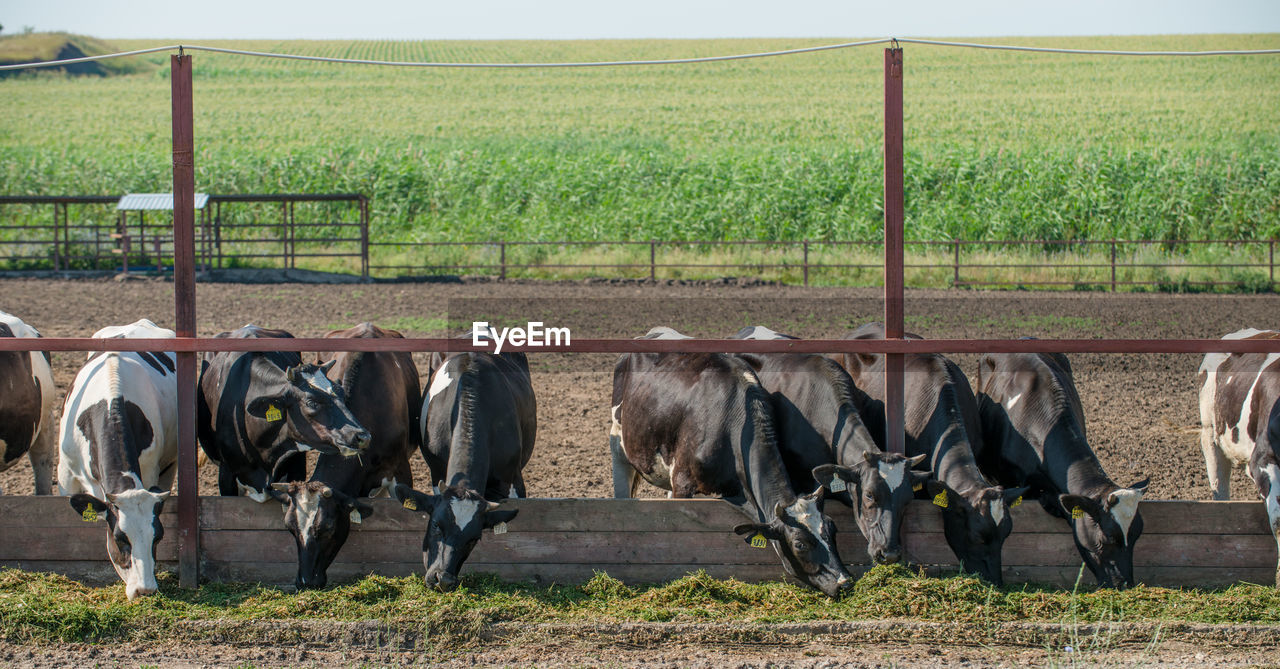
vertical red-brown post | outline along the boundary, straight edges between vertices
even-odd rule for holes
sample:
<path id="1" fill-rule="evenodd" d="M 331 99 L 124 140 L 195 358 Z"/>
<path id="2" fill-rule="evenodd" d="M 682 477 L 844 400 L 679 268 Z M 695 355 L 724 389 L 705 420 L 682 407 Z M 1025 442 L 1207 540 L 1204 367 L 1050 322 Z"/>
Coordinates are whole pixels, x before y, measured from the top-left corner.
<path id="1" fill-rule="evenodd" d="M 903 86 L 903 54 L 901 48 L 889 48 L 885 50 L 884 159 L 884 311 L 885 339 L 901 339 L 904 335 L 904 304 L 903 243 L 904 235 Z M 904 356 L 900 354 L 887 354 L 885 372 L 886 449 L 890 452 L 905 453 L 904 414 Z"/>
<path id="2" fill-rule="evenodd" d="M 172 133 L 173 153 L 175 330 L 179 338 L 195 337 L 194 215 L 195 207 L 192 78 L 191 56 L 181 55 L 171 56 Z M 196 368 L 194 352 L 177 352 L 179 454 L 178 461 L 179 580 L 182 587 L 191 588 L 197 586 L 199 546 L 198 525 L 198 501 L 195 423 L 196 409 Z"/>

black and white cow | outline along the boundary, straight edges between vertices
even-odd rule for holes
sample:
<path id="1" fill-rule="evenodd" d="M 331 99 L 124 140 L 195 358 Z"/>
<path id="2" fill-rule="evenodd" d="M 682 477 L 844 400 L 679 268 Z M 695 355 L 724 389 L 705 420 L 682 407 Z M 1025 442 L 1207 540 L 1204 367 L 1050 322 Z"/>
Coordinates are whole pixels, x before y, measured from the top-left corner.
<path id="1" fill-rule="evenodd" d="M 125 585 L 129 600 L 157 591 L 155 547 L 164 534 L 159 517 L 176 473 L 177 449 L 177 380 L 174 354 L 165 352 L 99 352 L 91 355 L 76 377 L 66 397 L 60 427 L 58 477 L 59 494 L 69 496 L 71 506 L 88 520 L 106 519 L 108 558 Z M 175 333 L 144 319 L 130 325 L 104 328 L 93 335 L 97 338 L 173 338 Z"/>
<path id="2" fill-rule="evenodd" d="M 243 493 L 261 503 L 271 499 L 268 490 L 270 483 L 305 479 L 306 463 L 303 451 L 315 449 L 318 453 L 354 455 L 367 446 L 371 436 L 349 411 L 342 392 L 325 375 L 333 362 L 320 366 L 303 363 L 299 353 L 290 351 L 265 352 L 208 352 L 204 354 L 197 396 L 197 438 L 207 457 L 219 465 L 219 491 L 224 497 Z M 247 325 L 237 330 L 218 334 L 217 338 L 293 338 L 288 332 Z"/>
<path id="3" fill-rule="evenodd" d="M 434 495 L 423 494 L 402 483 L 395 486 L 394 494 L 405 506 L 429 517 L 423 546 L 426 585 L 448 592 L 457 587 L 459 571 L 486 529 L 503 526 L 517 516 L 517 510 L 500 508 L 499 500 L 527 496 L 522 471 L 532 455 L 537 429 L 536 402 L 524 353 L 501 353 L 462 352 L 447 355 L 433 354 L 428 391 L 421 414 L 422 452 L 434 480 L 439 482 Z"/>
<path id="4" fill-rule="evenodd" d="M 53 408 L 56 396 L 51 373 L 49 353 L 40 351 L 0 352 L 0 386 L 5 388 L 0 397 L 0 472 L 9 469 L 25 454 L 33 467 L 35 491 L 37 495 L 49 495 L 52 491 L 55 438 L 53 420 Z M 0 310 L 0 337 L 39 338 L 40 334 L 17 317 Z"/>
<path id="5" fill-rule="evenodd" d="M 1007 489 L 991 485 L 980 470 L 975 458 L 975 449 L 981 445 L 981 431 L 976 401 L 968 380 L 953 362 L 938 354 L 904 355 L 904 418 L 906 455 L 913 457 L 925 455 L 933 476 L 923 490 L 941 510 L 945 538 L 965 571 L 974 573 L 996 585 L 1003 585 L 1001 550 L 1005 540 L 1012 530 L 1009 508 L 1026 489 Z M 843 365 L 859 388 L 871 398 L 864 417 L 871 434 L 882 447 L 885 442 L 884 389 L 885 357 L 879 354 L 847 354 L 842 356 Z M 870 323 L 845 336 L 849 339 L 884 339 L 884 329 L 880 323 Z"/>
<path id="6" fill-rule="evenodd" d="M 1083 412 L 1069 362 L 1064 354 L 983 354 L 978 369 L 979 408 L 982 419 L 985 444 L 979 448 L 979 461 L 985 472 L 1007 486 L 1028 486 L 1027 496 L 1037 498 L 1048 513 L 1066 520 L 1071 526 L 1077 549 L 1101 586 L 1122 588 L 1133 585 L 1133 549 L 1144 527 L 1138 506 L 1148 482 L 1142 481 L 1125 489 L 1109 479 L 1087 440 Z"/>
<path id="7" fill-rule="evenodd" d="M 1280 354 L 1233 354 L 1209 353 L 1199 369 L 1200 397 L 1201 443 L 1213 499 L 1229 500 L 1232 467 L 1243 465 L 1265 504 L 1270 527 L 1280 550 L 1280 400 Z M 1280 339 L 1280 331 L 1245 329 L 1227 335 L 1222 339 Z M 1277 566 L 1276 583 L 1280 588 L 1280 565 Z"/>
<path id="8" fill-rule="evenodd" d="M 828 488 L 831 497 L 853 507 L 858 527 L 868 543 L 868 554 L 876 563 L 891 564 L 901 560 L 900 530 L 905 507 L 914 497 L 913 488 L 924 483 L 931 473 L 912 469 L 926 458 L 923 454 L 911 458 L 884 452 L 876 444 L 860 418 L 868 399 L 839 364 L 826 356 L 807 354 L 746 354 L 763 386 L 770 392 L 774 403 L 779 448 L 794 490 L 809 486 L 814 476 Z M 734 335 L 734 339 L 776 340 L 797 338 L 760 326 L 748 326 Z"/>
<path id="9" fill-rule="evenodd" d="M 420 445 L 419 420 L 421 401 L 417 368 L 408 352 L 354 352 L 320 354 L 320 359 L 334 361 L 326 375 L 341 390 L 355 419 L 369 430 L 372 441 L 357 459 L 339 454 L 319 455 L 308 482 L 278 482 L 271 485 L 271 494 L 283 504 L 286 526 L 294 537 L 298 555 L 298 571 L 295 583 L 298 589 L 321 588 L 327 584 L 327 569 L 347 540 L 351 525 L 372 514 L 372 508 L 358 498 L 390 494 L 397 483 L 412 485 L 409 458 Z M 326 334 L 332 338 L 403 338 L 399 332 L 384 330 L 368 322 Z"/>
<path id="10" fill-rule="evenodd" d="M 614 369 L 610 439 L 615 497 L 632 497 L 641 478 L 671 492 L 671 497 L 718 496 L 737 506 L 751 521 L 733 528 L 739 535 L 761 535 L 772 543 L 787 574 L 833 598 L 854 584 L 837 553 L 835 524 L 822 512 L 824 489 L 820 484 L 812 494 L 796 495 L 779 451 L 771 398 L 748 360 L 727 354 L 654 353 L 621 355 Z M 669 328 L 654 328 L 643 338 L 676 339 L 687 338 Z"/>

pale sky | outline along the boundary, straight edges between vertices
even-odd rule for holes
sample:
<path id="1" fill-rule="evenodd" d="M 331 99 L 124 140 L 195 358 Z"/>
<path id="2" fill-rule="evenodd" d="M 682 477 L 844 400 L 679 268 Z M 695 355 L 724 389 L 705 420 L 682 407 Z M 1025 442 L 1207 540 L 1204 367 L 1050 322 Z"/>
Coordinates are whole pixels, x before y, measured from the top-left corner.
<path id="1" fill-rule="evenodd" d="M 209 39 L 579 39 L 619 38 L 806 37 L 968 37 L 1280 32 L 1280 0 L 901 0 L 897 2 L 853 0 L 497 0 L 310 0 L 306 2 L 261 0 L 8 0 L 0 5 L 0 21 L 5 33 L 19 32 L 27 25 L 39 31 L 61 30 L 104 38 Z"/>

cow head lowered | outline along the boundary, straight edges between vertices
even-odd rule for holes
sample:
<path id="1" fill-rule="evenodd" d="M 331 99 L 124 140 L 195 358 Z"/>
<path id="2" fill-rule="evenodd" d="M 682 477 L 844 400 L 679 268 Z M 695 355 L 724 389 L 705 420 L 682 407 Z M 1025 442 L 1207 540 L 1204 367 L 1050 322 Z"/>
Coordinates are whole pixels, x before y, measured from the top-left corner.
<path id="1" fill-rule="evenodd" d="M 1150 481 L 1145 479 L 1127 488 L 1119 488 L 1097 495 L 1064 494 L 1059 496 L 1060 503 L 1072 519 L 1073 538 L 1086 564 L 1102 587 L 1124 588 L 1135 585 L 1133 570 L 1133 548 L 1143 529 L 1143 522 L 1137 507 Z"/>
<path id="2" fill-rule="evenodd" d="M 107 494 L 105 501 L 87 493 L 76 493 L 69 498 L 71 506 L 86 520 L 100 520 L 105 516 L 108 534 L 107 547 L 110 560 L 119 577 L 125 582 L 127 598 L 132 601 L 141 596 L 155 593 L 158 586 L 155 578 L 156 548 L 164 533 L 159 517 L 169 493 L 154 487 L 150 489 L 134 488 L 115 494 Z"/>
<path id="3" fill-rule="evenodd" d="M 306 363 L 286 368 L 284 382 L 264 389 L 248 402 L 246 410 L 250 415 L 274 424 L 282 424 L 286 436 L 296 442 L 302 451 L 313 449 L 322 454 L 353 455 L 366 448 L 370 441 L 370 434 L 355 418 L 345 403 L 345 396 L 341 388 L 332 384 L 325 374 L 335 362 L 330 361 L 318 366 Z"/>
<path id="4" fill-rule="evenodd" d="M 816 491 L 808 495 L 799 496 L 789 505 L 778 501 L 772 511 L 773 519 L 766 523 L 744 523 L 734 527 L 734 532 L 745 537 L 748 544 L 757 533 L 768 539 L 781 559 L 786 572 L 798 580 L 834 598 L 854 585 L 836 549 L 836 525 L 823 514 L 824 488 L 820 486 Z"/>
<path id="5" fill-rule="evenodd" d="M 352 523 L 357 523 L 373 514 L 368 504 L 317 481 L 304 482 L 272 483 L 270 494 L 283 505 L 286 526 L 294 537 L 298 556 L 298 570 L 295 582 L 297 589 L 323 588 L 327 583 L 327 570 L 346 540 Z"/>
<path id="6" fill-rule="evenodd" d="M 854 466 L 822 465 L 813 470 L 814 477 L 827 489 L 832 489 L 837 479 L 843 482 L 851 500 L 858 526 L 866 541 L 869 556 L 878 564 L 895 564 L 901 559 L 900 529 L 905 508 L 915 495 L 914 489 L 922 484 L 931 476 L 930 472 L 913 470 L 926 456 L 907 457 L 899 454 L 867 451 L 863 453 L 864 460 Z"/>
<path id="7" fill-rule="evenodd" d="M 1010 507 L 1019 503 L 1028 488 L 976 487 L 959 491 L 938 480 L 930 480 L 926 487 L 935 505 L 940 507 L 945 538 L 959 561 L 963 572 L 972 573 L 997 586 L 1003 586 L 1001 553 L 1004 541 L 1012 531 Z"/>
<path id="8" fill-rule="evenodd" d="M 396 484 L 393 495 L 407 508 L 428 516 L 428 525 L 423 544 L 423 558 L 426 585 L 447 593 L 457 587 L 459 571 L 481 537 L 483 530 L 511 521 L 519 511 L 515 509 L 501 509 L 500 504 L 487 501 L 477 492 L 462 485 L 446 487 L 440 486 L 438 495 L 425 495 L 403 484 Z"/>

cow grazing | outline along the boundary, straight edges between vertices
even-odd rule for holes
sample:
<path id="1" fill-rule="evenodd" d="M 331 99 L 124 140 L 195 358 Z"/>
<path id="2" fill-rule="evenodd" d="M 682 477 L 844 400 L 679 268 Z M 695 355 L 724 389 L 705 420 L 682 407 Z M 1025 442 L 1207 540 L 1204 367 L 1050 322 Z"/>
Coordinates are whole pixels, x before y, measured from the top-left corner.
<path id="1" fill-rule="evenodd" d="M 157 591 L 155 547 L 164 534 L 159 517 L 176 473 L 177 449 L 177 388 L 175 356 L 166 352 L 100 352 L 92 354 L 77 375 L 66 399 L 60 424 L 58 479 L 59 494 L 70 496 L 70 505 L 87 520 L 107 519 L 107 553 L 115 570 L 126 585 L 126 596 L 131 600 Z M 96 338 L 173 338 L 175 333 L 144 319 L 130 325 L 105 328 L 92 335 Z"/>
<path id="2" fill-rule="evenodd" d="M 640 478 L 671 492 L 671 497 L 720 496 L 736 506 L 752 521 L 733 528 L 740 535 L 761 535 L 771 542 L 788 574 L 833 598 L 854 584 L 837 553 L 835 524 L 822 513 L 824 490 L 821 485 L 810 495 L 797 495 L 786 470 L 776 437 L 772 401 L 750 363 L 741 357 L 722 354 L 625 354 L 618 359 L 613 375 L 611 448 L 615 497 L 632 497 Z M 668 328 L 654 328 L 644 338 L 675 339 L 686 337 Z"/>
<path id="3" fill-rule="evenodd" d="M 397 483 L 412 485 L 409 458 L 420 445 L 419 418 L 421 402 L 417 368 L 408 352 L 356 352 L 321 354 L 320 358 L 333 361 L 326 375 L 341 391 L 353 416 L 370 431 L 370 443 L 357 459 L 334 453 L 318 456 L 309 482 L 278 482 L 271 485 L 271 494 L 283 505 L 286 525 L 294 537 L 298 555 L 297 589 L 322 588 L 327 584 L 327 569 L 348 538 L 350 527 L 372 513 L 372 507 L 358 499 L 389 493 Z M 349 329 L 329 332 L 327 338 L 403 338 L 399 332 L 384 330 L 366 322 Z"/>
<path id="4" fill-rule="evenodd" d="M 224 497 L 243 493 L 261 503 L 271 498 L 268 492 L 271 483 L 302 480 L 307 472 L 303 451 L 314 449 L 320 453 L 354 455 L 368 445 L 371 436 L 350 412 L 340 388 L 335 387 L 325 375 L 335 362 L 322 365 L 304 364 L 296 351 L 204 353 L 197 396 L 197 438 L 207 457 L 219 465 L 219 491 Z M 247 325 L 237 330 L 218 334 L 217 338 L 293 338 L 288 332 Z"/>
<path id="5" fill-rule="evenodd" d="M 25 453 L 33 467 L 35 491 L 39 496 L 52 493 L 54 447 L 53 409 L 56 393 L 52 378 L 49 353 L 39 351 L 0 351 L 0 383 L 6 390 L 0 394 L 0 470 L 9 470 Z M 0 310 L 0 337 L 39 338 L 40 334 L 17 317 Z"/>
<path id="6" fill-rule="evenodd" d="M 978 375 L 979 405 L 985 442 L 979 449 L 979 461 L 984 470 L 1005 485 L 1028 486 L 1027 497 L 1036 497 L 1047 512 L 1070 522 L 1077 549 L 1101 586 L 1122 588 L 1133 585 L 1133 548 L 1144 527 L 1137 507 L 1148 484 L 1145 480 L 1126 488 L 1117 485 L 1108 477 L 1087 441 L 1083 413 L 1069 362 L 1064 354 L 985 354 L 980 358 Z"/>
<path id="7" fill-rule="evenodd" d="M 975 449 L 981 445 L 981 432 L 976 401 L 968 380 L 956 365 L 941 354 L 913 354 L 904 357 L 904 409 L 905 449 L 908 457 L 925 456 L 934 475 L 923 489 L 941 510 L 945 538 L 965 571 L 974 573 L 996 585 L 1003 585 L 1001 552 L 1004 541 L 1012 530 L 1009 506 L 1024 493 L 1025 489 L 1007 489 L 991 485 L 980 470 L 975 458 Z M 871 398 L 864 418 L 873 436 L 881 446 L 885 443 L 884 388 L 885 360 L 881 354 L 847 354 L 842 356 L 843 365 L 859 388 Z M 884 329 L 880 323 L 870 323 L 846 336 L 850 339 L 884 339 Z"/>
<path id="8" fill-rule="evenodd" d="M 876 563 L 891 564 L 901 560 L 900 528 L 906 504 L 914 497 L 913 488 L 929 479 L 930 472 L 912 470 L 926 458 L 922 454 L 909 459 L 899 454 L 886 453 L 878 447 L 860 418 L 867 399 L 838 362 L 824 356 L 808 354 L 742 354 L 756 369 L 757 377 L 773 398 L 779 448 L 794 490 L 804 488 L 814 476 L 830 490 L 829 496 L 853 507 L 858 527 L 868 543 L 868 554 Z M 749 326 L 731 338 L 763 340 L 797 339 L 761 326 Z"/>
<path id="9" fill-rule="evenodd" d="M 1200 395 L 1201 444 L 1214 500 L 1230 499 L 1231 467 L 1244 465 L 1265 505 L 1271 529 L 1280 550 L 1280 400 L 1280 353 L 1206 354 L 1199 371 Z M 1280 339 L 1280 331 L 1245 329 L 1227 335 L 1222 339 Z M 1280 588 L 1280 565 L 1277 566 L 1276 583 Z"/>
<path id="10" fill-rule="evenodd" d="M 421 417 L 422 452 L 434 480 L 440 482 L 434 495 L 425 495 L 402 483 L 395 486 L 394 495 L 407 507 L 429 517 L 423 545 L 426 584 L 446 592 L 457 587 L 459 571 L 485 530 L 512 521 L 518 510 L 500 508 L 499 499 L 527 496 L 522 471 L 531 457 L 536 437 L 536 403 L 525 354 L 465 352 L 433 357 L 428 391 Z"/>

